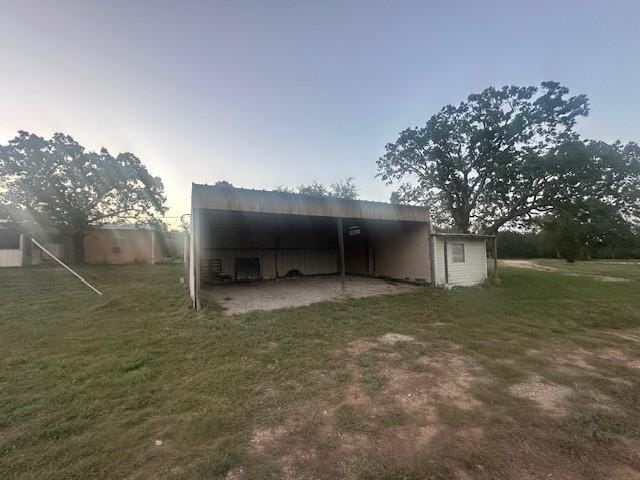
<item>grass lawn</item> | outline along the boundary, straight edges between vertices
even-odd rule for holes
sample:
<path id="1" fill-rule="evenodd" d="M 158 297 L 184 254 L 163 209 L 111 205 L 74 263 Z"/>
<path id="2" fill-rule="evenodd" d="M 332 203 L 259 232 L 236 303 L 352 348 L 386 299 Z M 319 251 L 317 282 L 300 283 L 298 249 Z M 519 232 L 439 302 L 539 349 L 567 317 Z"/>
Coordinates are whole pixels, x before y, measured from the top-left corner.
<path id="1" fill-rule="evenodd" d="M 214 305 L 199 314 L 189 309 L 180 265 L 93 266 L 79 269 L 106 294 L 99 298 L 67 273 L 54 267 L 0 270 L 0 479 L 174 478 L 332 478 L 437 479 L 638 478 L 640 474 L 640 284 L 637 265 L 601 265 L 597 274 L 630 277 L 631 282 L 611 283 L 541 271 L 503 268 L 501 285 L 447 291 L 425 288 L 414 293 L 314 305 L 296 309 L 224 317 Z"/>

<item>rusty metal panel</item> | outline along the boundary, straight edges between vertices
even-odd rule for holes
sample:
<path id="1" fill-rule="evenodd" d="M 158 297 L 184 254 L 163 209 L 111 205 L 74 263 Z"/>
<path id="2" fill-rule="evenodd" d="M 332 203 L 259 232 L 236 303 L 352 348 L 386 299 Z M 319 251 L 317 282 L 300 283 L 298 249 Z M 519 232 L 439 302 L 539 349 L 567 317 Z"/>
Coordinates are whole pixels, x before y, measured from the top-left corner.
<path id="1" fill-rule="evenodd" d="M 388 203 L 341 199 L 299 194 L 214 186 L 192 184 L 192 208 L 242 212 L 251 212 L 344 218 L 420 222 L 429 222 L 429 215 L 427 209 L 422 207 L 397 205 Z"/>

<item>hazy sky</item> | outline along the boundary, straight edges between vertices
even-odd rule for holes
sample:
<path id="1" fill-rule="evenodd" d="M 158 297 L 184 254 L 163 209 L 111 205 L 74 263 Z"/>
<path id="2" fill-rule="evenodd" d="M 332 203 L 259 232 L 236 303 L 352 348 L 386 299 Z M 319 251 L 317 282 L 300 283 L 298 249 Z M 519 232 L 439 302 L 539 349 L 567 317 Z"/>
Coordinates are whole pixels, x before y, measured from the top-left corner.
<path id="1" fill-rule="evenodd" d="M 172 216 L 188 212 L 190 182 L 211 183 L 224 178 L 239 186 L 267 189 L 279 184 L 294 186 L 316 179 L 328 183 L 337 178 L 355 176 L 362 198 L 387 201 L 391 189 L 375 178 L 377 158 L 404 127 L 421 125 L 444 104 L 457 102 L 489 85 L 538 84 L 544 80 L 556 80 L 591 99 L 591 115 L 578 126 L 584 136 L 609 140 L 640 140 L 640 1 L 383 1 L 172 1 L 0 1 L 0 142 L 6 143 L 20 128 L 47 136 L 57 130 L 70 134 L 91 150 L 105 145 L 112 153 L 128 150 L 139 156 L 152 172 L 164 180 Z"/>

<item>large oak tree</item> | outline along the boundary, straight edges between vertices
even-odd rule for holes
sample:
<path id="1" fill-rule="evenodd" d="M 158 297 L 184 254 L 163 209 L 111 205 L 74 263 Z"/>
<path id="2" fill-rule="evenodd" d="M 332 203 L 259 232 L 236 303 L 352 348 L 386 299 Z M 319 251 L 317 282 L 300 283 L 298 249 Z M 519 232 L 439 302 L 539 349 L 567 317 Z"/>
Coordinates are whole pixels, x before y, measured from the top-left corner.
<path id="1" fill-rule="evenodd" d="M 574 129 L 577 118 L 589 114 L 588 100 L 585 95 L 569 96 L 568 89 L 555 82 L 543 82 L 540 87 L 507 86 L 500 88 L 489 87 L 480 93 L 471 95 L 457 106 L 447 105 L 429 119 L 424 127 L 407 129 L 401 132 L 397 141 L 386 146 L 386 154 L 378 160 L 378 175 L 389 184 L 400 182 L 399 188 L 392 196 L 392 201 L 425 204 L 429 206 L 437 223 L 450 226 L 463 233 L 473 229 L 495 232 L 505 224 L 548 209 L 552 200 L 551 193 L 558 193 L 558 178 L 557 163 L 560 159 L 559 153 L 563 145 L 579 141 Z"/>
<path id="2" fill-rule="evenodd" d="M 68 135 L 57 133 L 48 139 L 21 130 L 7 145 L 0 145 L 0 203 L 5 211 L 17 221 L 27 219 L 42 225 L 51 225 L 72 238 L 74 243 L 76 260 L 81 263 L 84 259 L 83 241 L 90 226 L 116 222 L 141 223 L 156 223 L 166 210 L 163 185 L 160 179 L 151 175 L 136 156 L 127 152 L 113 156 L 104 148 L 98 152 L 88 151 Z"/>

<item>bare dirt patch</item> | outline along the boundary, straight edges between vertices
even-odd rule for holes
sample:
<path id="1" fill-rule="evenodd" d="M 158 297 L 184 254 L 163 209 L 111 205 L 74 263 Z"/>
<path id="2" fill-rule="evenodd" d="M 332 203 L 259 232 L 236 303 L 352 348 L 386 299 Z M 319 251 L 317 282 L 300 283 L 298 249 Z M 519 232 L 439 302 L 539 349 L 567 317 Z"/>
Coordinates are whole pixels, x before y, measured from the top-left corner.
<path id="1" fill-rule="evenodd" d="M 618 466 L 613 468 L 611 472 L 611 477 L 609 477 L 613 479 L 628 480 L 640 480 L 640 470 L 634 468 L 630 466 L 625 465 L 623 466 Z"/>
<path id="2" fill-rule="evenodd" d="M 513 371 L 527 374 L 529 378 L 509 386 L 509 380 L 490 373 L 478 360 L 458 345 L 405 334 L 400 331 L 355 340 L 332 352 L 332 372 L 308 372 L 319 395 L 294 400 L 274 427 L 256 427 L 250 438 L 248 452 L 250 457 L 237 478 L 253 478 L 263 476 L 264 471 L 277 478 L 470 478 L 584 478 L 581 462 L 568 462 L 562 451 L 570 427 L 589 450 L 592 434 L 612 438 L 609 428 L 615 429 L 627 412 L 625 403 L 634 399 L 626 394 L 617 395 L 615 390 L 633 388 L 628 384 L 613 385 L 605 381 L 625 373 L 614 365 L 626 364 L 635 359 L 627 347 L 634 344 L 636 331 L 618 331 L 622 336 L 601 332 L 572 343 L 566 340 L 548 343 L 521 356 L 505 360 Z M 629 478 L 636 460 L 627 467 L 621 467 L 635 448 L 621 444 L 619 455 L 606 464 L 601 464 L 590 478 Z M 494 453 L 509 451 L 508 458 Z M 532 450 L 541 453 L 532 457 Z"/>
<path id="3" fill-rule="evenodd" d="M 387 333 L 379 338 L 378 341 L 387 344 L 394 345 L 399 342 L 412 342 L 416 340 L 414 336 L 394 333 Z"/>
<path id="4" fill-rule="evenodd" d="M 619 330 L 614 330 L 606 332 L 609 335 L 625 341 L 637 344 L 640 344 L 640 330 L 636 329 L 630 329 L 621 331 Z"/>
<path id="5" fill-rule="evenodd" d="M 550 343 L 543 348 L 528 351 L 526 356 L 534 358 L 543 365 L 546 370 L 552 374 L 560 374 L 575 387 L 579 389 L 579 394 L 593 406 L 616 410 L 617 408 L 612 398 L 595 388 L 592 384 L 601 385 L 603 381 L 618 385 L 630 385 L 630 380 L 611 367 L 611 365 L 632 368 L 640 368 L 640 359 L 629 356 L 621 347 L 603 346 L 588 348 L 566 342 L 561 344 Z M 607 335 L 603 333 L 599 336 L 598 341 L 602 342 Z M 591 342 L 594 337 L 587 337 Z"/>
<path id="6" fill-rule="evenodd" d="M 416 350 L 409 353 L 407 349 L 425 346 L 413 336 L 400 333 L 389 333 L 377 338 L 365 338 L 351 342 L 333 354 L 347 380 L 342 382 L 332 381 L 333 376 L 321 375 L 314 377 L 326 384 L 326 390 L 332 392 L 329 398 L 299 401 L 290 407 L 287 416 L 276 427 L 257 427 L 250 437 L 250 454 L 272 459 L 272 466 L 281 478 L 316 478 L 313 472 L 322 472 L 321 478 L 357 478 L 366 458 L 388 459 L 392 463 L 403 457 L 410 465 L 416 452 L 428 448 L 431 443 L 450 428 L 439 419 L 438 409 L 443 403 L 468 410 L 481 405 L 472 395 L 471 388 L 477 377 L 486 374 L 482 368 L 453 348 L 432 348 L 429 355 L 416 355 Z M 478 426 L 470 426 L 451 433 L 462 442 L 480 442 L 484 430 Z"/>
<path id="7" fill-rule="evenodd" d="M 251 436 L 250 443 L 251 446 L 254 451 L 261 452 L 267 446 L 276 441 L 286 433 L 287 431 L 284 426 L 278 426 L 274 427 L 270 427 L 258 428 L 253 431 Z"/>
<path id="8" fill-rule="evenodd" d="M 608 364 L 636 369 L 640 368 L 640 350 L 637 346 L 640 342 L 640 329 L 626 329 L 624 330 L 607 330 L 599 331 L 595 334 L 583 335 L 581 339 L 594 344 L 594 346 L 587 348 L 565 343 L 561 345 L 550 343 L 543 349 L 529 351 L 528 353 L 542 360 L 553 361 L 562 371 L 577 373 L 590 373 L 614 381 L 621 381 L 625 379 L 617 377 L 615 373 L 602 365 L 603 361 Z"/>
<path id="9" fill-rule="evenodd" d="M 554 415 L 566 415 L 567 411 L 567 397 L 573 392 L 570 388 L 565 386 L 550 383 L 543 381 L 539 376 L 534 376 L 530 381 L 514 385 L 509 389 L 512 394 L 518 397 L 534 401 L 540 407 L 544 410 Z"/>
<path id="10" fill-rule="evenodd" d="M 504 260 L 500 260 L 500 264 L 506 267 L 510 267 L 523 268 L 544 271 L 549 271 L 557 272 L 561 271 L 557 268 L 538 264 L 533 261 L 529 260 L 516 260 L 506 259 Z"/>
<path id="11" fill-rule="evenodd" d="M 225 477 L 225 480 L 240 480 L 244 478 L 244 469 L 242 468 L 235 468 L 233 469 L 228 471 Z"/>
<path id="12" fill-rule="evenodd" d="M 469 393 L 473 383 L 486 376 L 486 372 L 469 358 L 458 353 L 450 352 L 445 352 L 435 356 L 424 356 L 418 359 L 418 363 L 425 368 L 429 374 L 431 382 L 430 394 L 439 400 L 456 406 L 465 409 L 477 407 L 481 404 Z"/>

